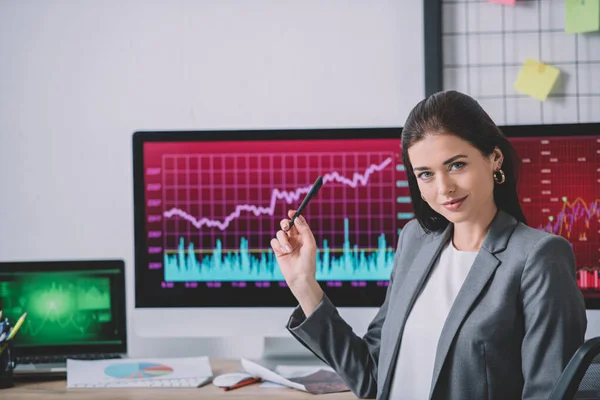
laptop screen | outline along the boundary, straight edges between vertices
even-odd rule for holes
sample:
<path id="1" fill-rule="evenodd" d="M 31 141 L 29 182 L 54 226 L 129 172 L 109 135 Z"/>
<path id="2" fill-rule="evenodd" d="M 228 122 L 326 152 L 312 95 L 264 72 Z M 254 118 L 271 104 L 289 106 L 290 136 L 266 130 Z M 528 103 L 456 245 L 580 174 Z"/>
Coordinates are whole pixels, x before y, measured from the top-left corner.
<path id="1" fill-rule="evenodd" d="M 6 317 L 14 324 L 23 313 L 27 311 L 27 317 L 14 339 L 17 355 L 21 356 L 126 352 L 125 298 L 124 279 L 124 262 L 119 260 L 103 260 L 99 261 L 31 262 L 0 263 L 0 308 L 3 312 L 2 321 Z"/>

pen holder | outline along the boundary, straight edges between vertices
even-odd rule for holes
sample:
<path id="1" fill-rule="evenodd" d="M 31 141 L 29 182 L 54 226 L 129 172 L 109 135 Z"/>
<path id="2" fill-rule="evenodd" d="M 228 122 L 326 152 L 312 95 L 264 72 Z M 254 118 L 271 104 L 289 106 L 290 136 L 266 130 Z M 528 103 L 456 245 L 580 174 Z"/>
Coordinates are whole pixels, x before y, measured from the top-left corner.
<path id="1" fill-rule="evenodd" d="M 12 341 L 13 340 L 9 340 L 0 344 L 0 389 L 4 388 L 8 388 L 14 386 L 13 375 L 13 371 L 16 365 L 15 356 Z"/>

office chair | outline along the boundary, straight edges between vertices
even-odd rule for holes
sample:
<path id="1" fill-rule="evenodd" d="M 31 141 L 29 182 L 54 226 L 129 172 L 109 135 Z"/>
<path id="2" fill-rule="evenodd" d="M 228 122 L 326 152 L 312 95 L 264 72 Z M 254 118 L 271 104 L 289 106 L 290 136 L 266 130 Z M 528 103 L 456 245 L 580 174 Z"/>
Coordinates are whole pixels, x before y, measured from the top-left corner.
<path id="1" fill-rule="evenodd" d="M 575 353 L 567 365 L 557 381 L 551 394 L 548 400 L 577 400 L 600 399 L 600 357 L 596 359 L 600 352 L 600 337 L 596 337 L 586 341 Z"/>

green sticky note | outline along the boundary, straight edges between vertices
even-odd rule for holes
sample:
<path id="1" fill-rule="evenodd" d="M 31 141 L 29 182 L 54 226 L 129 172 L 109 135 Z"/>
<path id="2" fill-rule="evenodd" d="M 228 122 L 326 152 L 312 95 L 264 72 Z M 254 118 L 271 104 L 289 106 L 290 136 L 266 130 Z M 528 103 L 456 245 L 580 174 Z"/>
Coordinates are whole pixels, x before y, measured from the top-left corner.
<path id="1" fill-rule="evenodd" d="M 596 31 L 600 30 L 600 0 L 565 0 L 565 32 L 570 33 L 579 33 Z"/>
<path id="2" fill-rule="evenodd" d="M 542 101 L 546 100 L 553 87 L 556 82 L 560 72 L 557 68 L 531 59 L 526 59 L 514 84 L 514 88 L 518 91 Z"/>

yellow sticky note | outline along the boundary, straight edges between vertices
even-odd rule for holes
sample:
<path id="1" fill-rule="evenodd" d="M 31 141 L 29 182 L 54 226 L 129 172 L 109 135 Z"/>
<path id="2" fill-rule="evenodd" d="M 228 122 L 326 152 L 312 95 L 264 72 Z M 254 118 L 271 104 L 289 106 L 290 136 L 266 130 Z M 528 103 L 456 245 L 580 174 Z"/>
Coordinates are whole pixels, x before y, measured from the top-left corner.
<path id="1" fill-rule="evenodd" d="M 596 31 L 600 30 L 600 0 L 565 0 L 565 32 L 570 33 L 579 33 Z"/>
<path id="2" fill-rule="evenodd" d="M 541 101 L 545 101 L 548 95 L 551 91 L 560 73 L 558 69 L 552 66 L 530 59 L 526 59 L 514 84 L 514 88 L 518 91 L 535 98 Z"/>

